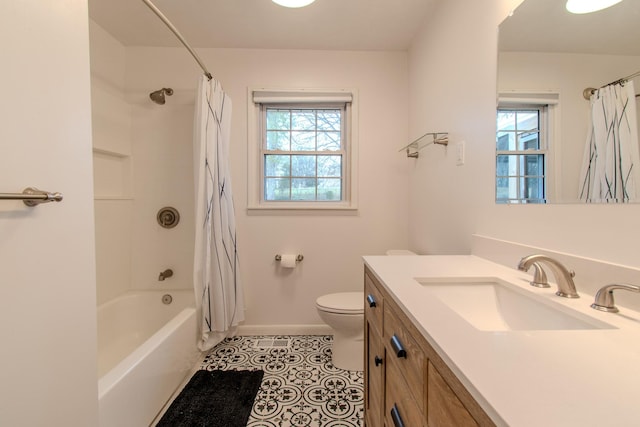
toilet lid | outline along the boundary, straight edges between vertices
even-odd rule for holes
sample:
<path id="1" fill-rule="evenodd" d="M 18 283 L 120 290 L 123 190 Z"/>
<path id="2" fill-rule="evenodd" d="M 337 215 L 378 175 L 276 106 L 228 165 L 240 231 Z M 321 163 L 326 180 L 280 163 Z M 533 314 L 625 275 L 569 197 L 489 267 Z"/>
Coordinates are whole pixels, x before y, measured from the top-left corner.
<path id="1" fill-rule="evenodd" d="M 327 312 L 349 314 L 360 314 L 364 312 L 364 292 L 346 292 L 342 293 L 337 293 L 324 295 L 316 299 L 316 303 L 317 307 L 322 310 Z"/>

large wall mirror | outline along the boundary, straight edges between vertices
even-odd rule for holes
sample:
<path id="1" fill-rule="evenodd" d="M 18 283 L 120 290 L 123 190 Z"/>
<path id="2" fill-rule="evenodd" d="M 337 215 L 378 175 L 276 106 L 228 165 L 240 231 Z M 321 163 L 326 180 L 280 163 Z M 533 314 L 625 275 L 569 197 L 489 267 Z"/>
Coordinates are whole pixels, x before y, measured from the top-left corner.
<path id="1" fill-rule="evenodd" d="M 598 200 L 581 198 L 585 188 L 585 151 L 589 152 L 590 129 L 592 125 L 592 101 L 584 97 L 585 88 L 602 88 L 617 80 L 640 72 L 640 0 L 625 0 L 607 9 L 587 14 L 572 14 L 565 9 L 566 0 L 525 0 L 499 27 L 497 136 L 496 141 L 496 202 L 501 203 L 553 203 L 640 202 L 640 182 L 636 183 L 635 196 L 629 199 Z M 640 75 L 627 80 L 635 87 L 634 94 L 628 98 L 636 110 L 633 119 L 637 125 L 640 106 Z M 640 164 L 635 164 L 635 170 L 640 174 Z M 639 150 L 636 140 L 635 151 Z"/>

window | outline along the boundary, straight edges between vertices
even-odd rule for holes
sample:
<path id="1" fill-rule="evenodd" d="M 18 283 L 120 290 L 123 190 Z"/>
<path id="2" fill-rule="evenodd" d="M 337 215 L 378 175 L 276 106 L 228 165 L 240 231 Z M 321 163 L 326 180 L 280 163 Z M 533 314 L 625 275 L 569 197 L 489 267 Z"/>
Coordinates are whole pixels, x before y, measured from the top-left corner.
<path id="1" fill-rule="evenodd" d="M 343 186 L 345 150 L 343 126 L 344 107 L 332 107 L 328 106 L 317 108 L 303 107 L 270 106 L 264 105 L 263 110 L 263 119 L 264 127 L 262 148 L 263 170 L 264 181 L 263 186 L 263 197 L 265 201 L 342 201 Z"/>
<path id="2" fill-rule="evenodd" d="M 546 203 L 547 165 L 547 134 L 546 117 L 547 105 L 529 105 L 515 106 L 511 105 L 506 107 L 499 107 L 497 113 L 496 158 L 496 203 Z"/>
<path id="3" fill-rule="evenodd" d="M 250 154 L 249 183 L 249 209 L 355 209 L 355 197 L 353 184 L 355 148 L 352 111 L 353 97 L 350 93 L 334 93 L 298 91 L 252 91 L 250 108 L 249 133 L 254 149 Z"/>

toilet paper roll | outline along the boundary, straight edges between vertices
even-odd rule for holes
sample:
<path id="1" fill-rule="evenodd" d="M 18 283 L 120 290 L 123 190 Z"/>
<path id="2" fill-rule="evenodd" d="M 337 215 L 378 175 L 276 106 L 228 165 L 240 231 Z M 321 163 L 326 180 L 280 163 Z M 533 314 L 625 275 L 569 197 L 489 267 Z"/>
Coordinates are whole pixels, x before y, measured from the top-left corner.
<path id="1" fill-rule="evenodd" d="M 292 254 L 282 254 L 280 264 L 282 268 L 287 268 L 291 269 L 296 267 L 296 255 Z"/>

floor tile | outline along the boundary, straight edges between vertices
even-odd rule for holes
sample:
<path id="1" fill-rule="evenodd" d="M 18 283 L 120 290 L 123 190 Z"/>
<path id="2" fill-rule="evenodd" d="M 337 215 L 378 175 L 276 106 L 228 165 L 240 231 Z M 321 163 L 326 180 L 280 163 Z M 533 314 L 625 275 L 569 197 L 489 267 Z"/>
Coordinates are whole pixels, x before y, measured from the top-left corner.
<path id="1" fill-rule="evenodd" d="M 210 370 L 219 369 L 223 370 L 262 369 L 265 373 L 247 427 L 342 427 L 363 426 L 363 372 L 340 370 L 331 364 L 331 336 L 300 335 L 302 336 L 238 336 L 227 339 L 211 350 L 204 359 L 200 368 Z"/>

